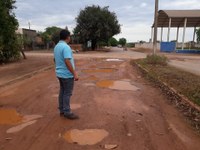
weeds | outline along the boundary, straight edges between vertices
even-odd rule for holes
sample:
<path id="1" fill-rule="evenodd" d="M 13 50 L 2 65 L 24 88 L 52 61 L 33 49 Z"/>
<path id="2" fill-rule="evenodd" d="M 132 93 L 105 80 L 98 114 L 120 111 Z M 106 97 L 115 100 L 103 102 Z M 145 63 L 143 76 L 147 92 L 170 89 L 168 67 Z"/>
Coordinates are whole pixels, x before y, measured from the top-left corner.
<path id="1" fill-rule="evenodd" d="M 166 66 L 168 61 L 167 57 L 158 55 L 146 55 L 148 56 L 144 59 L 144 63 L 153 65 L 157 65 Z"/>
<path id="2" fill-rule="evenodd" d="M 152 55 L 142 60 L 140 60 L 136 61 L 146 69 L 150 71 L 148 72 L 155 78 L 157 78 L 166 83 L 175 89 L 181 94 L 186 96 L 190 100 L 199 105 L 200 107 L 200 77 L 196 75 L 189 73 L 173 67 L 167 65 L 167 59 L 164 57 L 156 56 L 152 56 Z M 165 67 L 162 66 L 164 65 Z"/>

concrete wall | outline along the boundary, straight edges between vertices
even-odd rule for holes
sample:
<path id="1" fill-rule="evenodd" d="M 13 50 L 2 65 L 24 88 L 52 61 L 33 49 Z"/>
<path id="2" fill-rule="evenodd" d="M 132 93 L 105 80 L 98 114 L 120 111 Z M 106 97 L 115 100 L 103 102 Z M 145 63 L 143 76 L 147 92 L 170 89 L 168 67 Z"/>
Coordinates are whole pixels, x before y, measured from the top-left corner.
<path id="1" fill-rule="evenodd" d="M 200 48 L 200 44 L 195 44 L 195 47 Z"/>
<path id="2" fill-rule="evenodd" d="M 135 48 L 144 48 L 153 49 L 153 43 L 136 43 L 135 46 Z M 160 49 L 160 43 L 157 43 L 157 49 Z"/>
<path id="3" fill-rule="evenodd" d="M 152 49 L 153 47 L 153 43 L 136 43 L 135 46 L 135 48 L 147 48 Z M 185 47 L 189 48 L 190 46 L 191 48 L 191 44 L 187 43 L 185 43 L 184 46 Z M 177 43 L 176 47 L 181 48 L 182 47 L 182 43 Z M 160 43 L 157 43 L 157 49 L 161 50 L 160 49 Z M 200 44 L 195 44 L 195 47 L 200 48 Z"/>
<path id="4" fill-rule="evenodd" d="M 192 47 L 191 43 L 184 43 L 184 47 L 187 48 L 188 48 Z M 182 43 L 177 43 L 177 46 L 175 47 L 180 48 L 182 47 Z M 197 42 L 194 46 L 194 47 L 199 48 L 200 48 L 200 44 L 197 44 Z"/>

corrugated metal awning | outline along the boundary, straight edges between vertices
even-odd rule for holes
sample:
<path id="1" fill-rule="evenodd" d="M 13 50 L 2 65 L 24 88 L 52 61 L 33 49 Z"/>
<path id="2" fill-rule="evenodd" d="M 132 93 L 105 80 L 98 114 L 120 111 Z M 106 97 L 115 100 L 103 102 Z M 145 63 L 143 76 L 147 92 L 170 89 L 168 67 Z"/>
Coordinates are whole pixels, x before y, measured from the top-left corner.
<path id="1" fill-rule="evenodd" d="M 169 20 L 171 17 L 171 27 L 183 27 L 184 25 L 184 19 L 187 18 L 187 27 L 200 27 L 200 10 L 160 10 L 158 13 L 158 27 L 169 27 Z M 154 24 L 153 25 L 154 27 Z"/>

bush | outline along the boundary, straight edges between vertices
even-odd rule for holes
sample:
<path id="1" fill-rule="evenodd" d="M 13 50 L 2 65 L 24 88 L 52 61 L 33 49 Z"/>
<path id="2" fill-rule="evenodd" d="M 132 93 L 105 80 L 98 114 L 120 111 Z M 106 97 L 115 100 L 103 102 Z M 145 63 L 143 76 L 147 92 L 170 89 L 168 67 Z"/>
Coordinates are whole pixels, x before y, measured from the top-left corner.
<path id="1" fill-rule="evenodd" d="M 147 56 L 144 60 L 145 63 L 147 64 L 156 65 L 160 65 L 164 66 L 167 65 L 168 60 L 167 57 L 158 55 L 147 55 Z"/>
<path id="2" fill-rule="evenodd" d="M 110 46 L 117 46 L 118 45 L 118 41 L 114 38 L 112 38 L 114 37 L 110 38 L 108 42 Z"/>
<path id="3" fill-rule="evenodd" d="M 108 45 L 107 42 L 103 41 L 101 41 L 96 44 L 100 47 L 103 47 Z"/>
<path id="4" fill-rule="evenodd" d="M 0 1 L 0 40 L 0 63 L 3 62 L 18 59 L 20 55 L 20 46 L 18 42 L 16 33 L 15 32 L 18 27 L 18 22 L 13 12 L 15 0 L 3 0 L 5 1 Z"/>

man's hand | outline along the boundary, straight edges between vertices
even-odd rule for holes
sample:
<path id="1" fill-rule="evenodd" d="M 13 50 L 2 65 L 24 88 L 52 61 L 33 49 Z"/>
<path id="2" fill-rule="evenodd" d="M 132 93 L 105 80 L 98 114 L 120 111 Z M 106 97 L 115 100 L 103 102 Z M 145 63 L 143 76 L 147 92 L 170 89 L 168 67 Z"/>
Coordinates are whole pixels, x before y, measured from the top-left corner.
<path id="1" fill-rule="evenodd" d="M 74 74 L 74 81 L 78 81 L 79 79 L 79 78 L 76 72 Z"/>
<path id="2" fill-rule="evenodd" d="M 75 70 L 74 70 L 70 61 L 70 59 L 65 59 L 65 63 L 70 72 L 72 73 L 74 77 L 74 81 L 78 81 L 79 79 L 79 78 Z"/>

